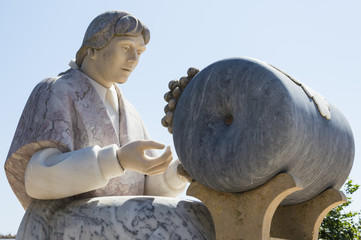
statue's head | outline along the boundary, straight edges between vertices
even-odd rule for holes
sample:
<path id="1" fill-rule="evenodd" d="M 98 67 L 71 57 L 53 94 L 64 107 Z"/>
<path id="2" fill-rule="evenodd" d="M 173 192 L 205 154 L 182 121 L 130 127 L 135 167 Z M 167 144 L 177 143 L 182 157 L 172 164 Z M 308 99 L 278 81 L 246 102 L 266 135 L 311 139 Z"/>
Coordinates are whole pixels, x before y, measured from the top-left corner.
<path id="1" fill-rule="evenodd" d="M 88 27 L 84 37 L 82 45 L 78 51 L 76 55 L 76 62 L 79 67 L 82 65 L 84 58 L 88 53 L 87 49 L 89 48 L 98 50 L 103 48 L 116 36 L 126 36 L 133 37 L 142 36 L 146 45 L 149 41 L 150 37 L 150 32 L 148 28 L 138 19 L 130 14 L 124 11 L 110 11 L 99 15 L 92 21 Z"/>

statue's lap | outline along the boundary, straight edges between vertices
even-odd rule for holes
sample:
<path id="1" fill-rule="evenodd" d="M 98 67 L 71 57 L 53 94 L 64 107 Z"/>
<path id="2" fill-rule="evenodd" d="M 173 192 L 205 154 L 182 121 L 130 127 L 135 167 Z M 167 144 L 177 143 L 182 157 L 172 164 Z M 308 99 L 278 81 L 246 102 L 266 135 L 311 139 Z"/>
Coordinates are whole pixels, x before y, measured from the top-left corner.
<path id="1" fill-rule="evenodd" d="M 120 197 L 101 197 L 71 201 L 56 200 L 54 201 L 34 201 L 27 210 L 20 227 L 17 235 L 17 239 L 25 239 L 21 237 L 26 235 L 26 239 L 135 239 L 215 239 L 214 227 L 211 216 L 207 208 L 201 203 L 197 201 L 184 200 L 172 198 L 145 196 L 124 196 Z"/>

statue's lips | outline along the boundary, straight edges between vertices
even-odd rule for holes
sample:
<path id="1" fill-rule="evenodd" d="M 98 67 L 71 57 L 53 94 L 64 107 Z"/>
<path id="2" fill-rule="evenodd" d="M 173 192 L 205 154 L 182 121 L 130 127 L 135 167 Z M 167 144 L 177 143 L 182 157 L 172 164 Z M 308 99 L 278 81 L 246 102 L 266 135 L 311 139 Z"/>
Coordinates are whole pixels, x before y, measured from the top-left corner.
<path id="1" fill-rule="evenodd" d="M 122 68 L 121 69 L 123 70 L 130 73 L 132 71 L 130 69 Z"/>

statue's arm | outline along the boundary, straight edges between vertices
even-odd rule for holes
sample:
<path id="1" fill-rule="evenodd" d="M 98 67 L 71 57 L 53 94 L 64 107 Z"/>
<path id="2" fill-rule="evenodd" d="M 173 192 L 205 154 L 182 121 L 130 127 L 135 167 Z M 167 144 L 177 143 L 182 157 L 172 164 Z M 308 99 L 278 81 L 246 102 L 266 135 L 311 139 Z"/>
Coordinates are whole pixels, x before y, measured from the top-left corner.
<path id="1" fill-rule="evenodd" d="M 145 181 L 145 195 L 175 197 L 183 192 L 187 186 L 188 182 L 185 178 L 177 174 L 177 168 L 179 164 L 179 160 L 174 160 L 169 166 L 165 172 L 161 174 L 152 176 L 146 176 Z"/>
<path id="2" fill-rule="evenodd" d="M 119 164 L 116 157 L 116 150 L 119 148 L 115 145 L 111 145 L 103 148 L 96 146 L 89 147 L 71 152 L 63 153 L 54 148 L 43 149 L 35 153 L 31 158 L 27 166 L 25 173 L 25 186 L 27 194 L 32 197 L 38 199 L 57 199 L 72 196 L 99 188 L 104 187 L 111 178 L 124 174 L 124 171 Z"/>
<path id="3" fill-rule="evenodd" d="M 25 173 L 25 188 L 28 195 L 37 199 L 56 199 L 63 198 L 79 194 L 100 188 L 105 186 L 111 178 L 124 174 L 124 168 L 149 175 L 160 174 L 166 176 L 166 182 L 154 181 L 148 189 L 155 189 L 150 192 L 154 195 L 172 195 L 166 194 L 155 194 L 154 190 L 162 192 L 169 191 L 174 194 L 174 188 L 163 188 L 160 186 L 172 186 L 174 181 L 172 177 L 174 170 L 169 171 L 167 168 L 172 159 L 170 148 L 168 146 L 165 151 L 161 156 L 155 157 L 148 156 L 143 152 L 147 149 L 163 149 L 164 145 L 151 140 L 139 140 L 128 143 L 119 149 L 116 145 L 112 145 L 102 148 L 95 146 L 89 147 L 71 152 L 63 153 L 54 148 L 43 149 L 35 153 L 31 158 L 27 166 Z"/>
<path id="4" fill-rule="evenodd" d="M 176 197 L 184 191 L 187 186 L 188 182 L 184 177 L 177 174 L 177 167 L 179 164 L 179 160 L 173 160 L 162 174 L 154 175 L 152 176 L 146 175 L 145 180 L 144 195 L 159 196 Z M 151 138 L 142 120 L 140 120 L 143 127 L 144 139 L 151 139 Z M 152 148 L 147 150 L 147 155 L 152 156 L 156 156 Z"/>

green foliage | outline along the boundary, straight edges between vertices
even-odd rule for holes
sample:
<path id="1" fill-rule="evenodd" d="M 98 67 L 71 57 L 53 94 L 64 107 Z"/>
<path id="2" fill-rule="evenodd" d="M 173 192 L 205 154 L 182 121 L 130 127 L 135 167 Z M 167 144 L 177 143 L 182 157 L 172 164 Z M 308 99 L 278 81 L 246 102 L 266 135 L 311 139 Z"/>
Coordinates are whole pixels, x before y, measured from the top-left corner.
<path id="1" fill-rule="evenodd" d="M 330 211 L 323 221 L 321 225 L 319 235 L 319 239 L 326 240 L 342 240 L 361 239 L 361 226 L 360 211 L 347 211 L 344 209 L 352 203 L 352 199 L 350 196 L 359 189 L 360 185 L 354 184 L 353 185 L 352 180 L 348 180 L 345 184 L 343 189 L 347 197 L 347 202 L 337 207 Z"/>

